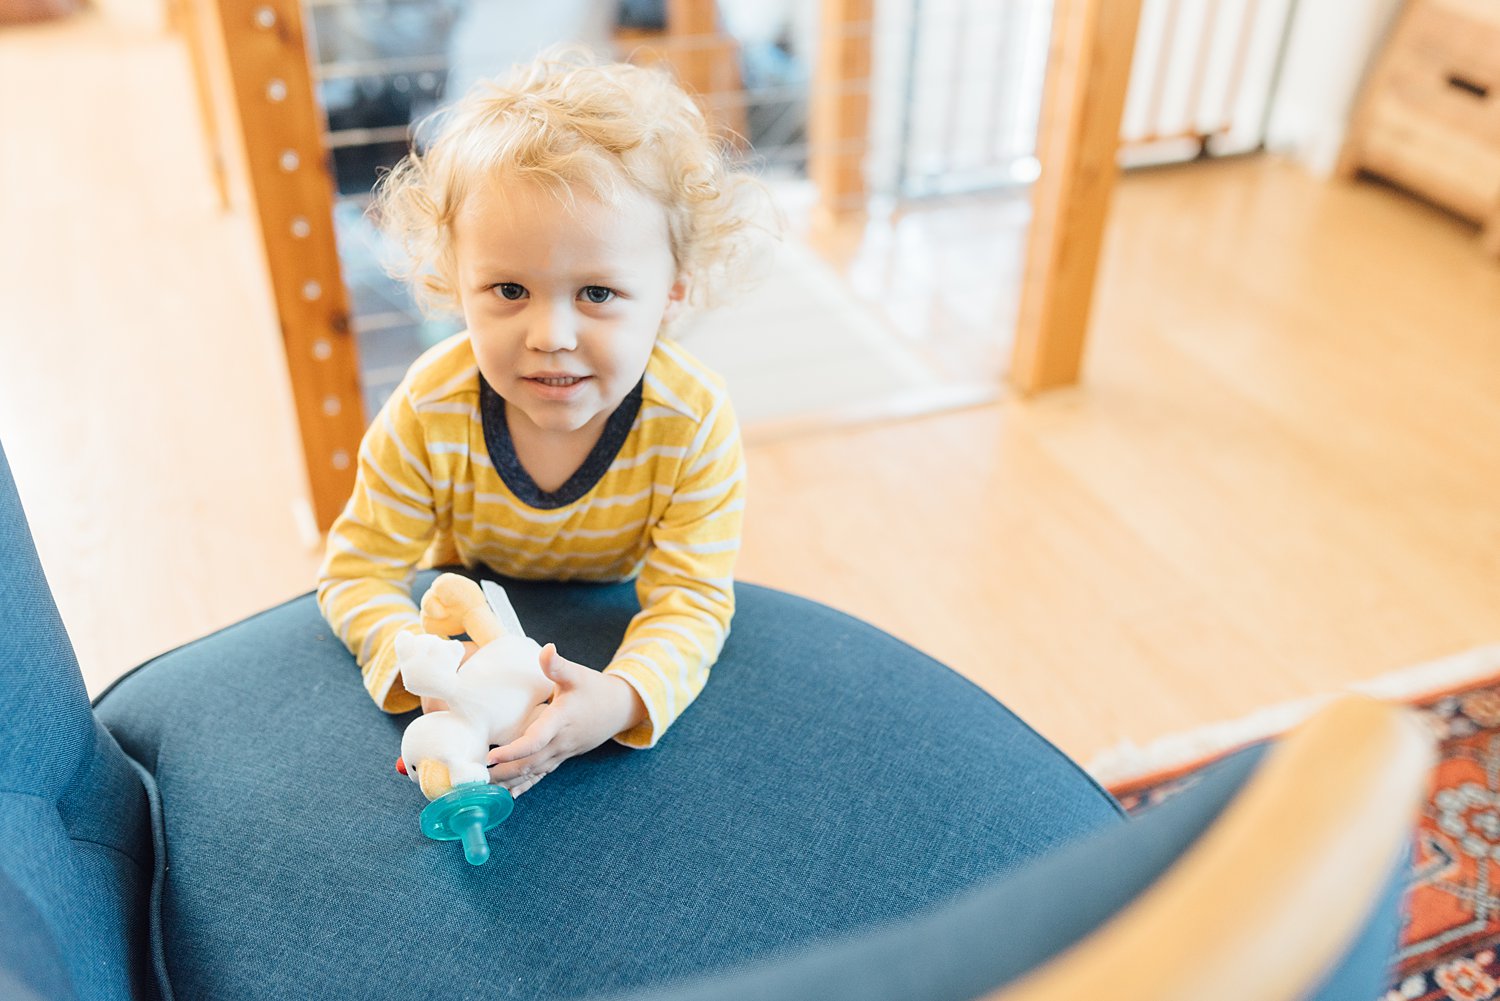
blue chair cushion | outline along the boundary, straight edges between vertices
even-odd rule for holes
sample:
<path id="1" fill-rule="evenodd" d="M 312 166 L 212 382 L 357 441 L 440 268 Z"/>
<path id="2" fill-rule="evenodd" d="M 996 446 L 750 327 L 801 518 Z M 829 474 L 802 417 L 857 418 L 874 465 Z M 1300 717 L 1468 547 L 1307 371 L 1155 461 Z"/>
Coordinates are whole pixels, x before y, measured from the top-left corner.
<path id="1" fill-rule="evenodd" d="M 942 904 L 1090 832 L 1122 823 L 1118 805 L 1067 758 L 971 683 L 887 635 L 822 605 L 740 584 L 734 629 L 707 689 L 652 751 L 607 745 L 566 765 L 520 799 L 512 817 L 490 836 L 492 858 L 481 868 L 468 867 L 456 845 L 431 842 L 419 833 L 420 791 L 392 769 L 406 717 L 385 716 L 367 699 L 352 659 L 322 621 L 311 597 L 300 598 L 146 664 L 98 700 L 97 715 L 159 786 L 167 870 L 161 893 L 161 936 L 167 970 L 178 996 L 199 999 L 452 996 L 498 998 L 577 998 L 668 983 L 849 936 Z M 528 631 L 584 664 L 604 665 L 637 609 L 632 587 L 504 582 Z"/>

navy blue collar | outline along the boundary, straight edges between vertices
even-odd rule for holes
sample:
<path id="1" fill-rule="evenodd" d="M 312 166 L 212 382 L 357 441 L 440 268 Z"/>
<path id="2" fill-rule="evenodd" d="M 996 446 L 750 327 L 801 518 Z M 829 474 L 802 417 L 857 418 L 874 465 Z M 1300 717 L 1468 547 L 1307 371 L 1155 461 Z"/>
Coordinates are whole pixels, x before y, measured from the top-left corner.
<path id="1" fill-rule="evenodd" d="M 642 402 L 644 378 L 635 386 L 608 419 L 602 434 L 585 460 L 566 482 L 555 491 L 542 491 L 518 460 L 506 418 L 505 401 L 480 374 L 480 410 L 484 439 L 492 462 L 500 478 L 521 501 L 534 508 L 553 509 L 571 504 L 588 493 L 605 474 L 623 446 L 633 426 Z"/>

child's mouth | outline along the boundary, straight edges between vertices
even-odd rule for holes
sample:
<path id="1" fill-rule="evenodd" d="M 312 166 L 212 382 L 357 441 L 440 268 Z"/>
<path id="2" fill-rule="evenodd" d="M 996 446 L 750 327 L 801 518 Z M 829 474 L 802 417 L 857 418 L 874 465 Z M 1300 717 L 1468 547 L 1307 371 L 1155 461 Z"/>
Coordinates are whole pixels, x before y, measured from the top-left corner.
<path id="1" fill-rule="evenodd" d="M 552 400 L 563 400 L 572 398 L 591 377 L 587 376 L 558 376 L 556 377 L 525 377 L 523 381 L 531 385 L 535 394 L 543 399 Z"/>

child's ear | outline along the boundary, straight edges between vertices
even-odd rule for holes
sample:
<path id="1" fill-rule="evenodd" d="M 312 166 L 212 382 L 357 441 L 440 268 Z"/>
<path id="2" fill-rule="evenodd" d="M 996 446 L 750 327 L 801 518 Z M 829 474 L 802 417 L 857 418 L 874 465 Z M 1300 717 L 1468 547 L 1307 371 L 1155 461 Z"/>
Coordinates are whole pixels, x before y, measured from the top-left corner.
<path id="1" fill-rule="evenodd" d="M 685 306 L 689 287 L 689 277 L 685 274 L 680 274 L 669 291 L 668 299 L 663 316 L 663 322 L 668 323 L 676 319 L 680 314 Z"/>

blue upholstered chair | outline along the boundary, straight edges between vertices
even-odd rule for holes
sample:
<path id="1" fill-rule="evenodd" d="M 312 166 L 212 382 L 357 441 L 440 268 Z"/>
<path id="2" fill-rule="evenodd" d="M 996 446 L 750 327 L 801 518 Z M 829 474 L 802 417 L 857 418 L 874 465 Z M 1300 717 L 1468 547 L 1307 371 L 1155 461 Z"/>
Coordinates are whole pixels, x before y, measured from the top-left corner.
<path id="1" fill-rule="evenodd" d="M 490 863 L 470 868 L 456 847 L 425 840 L 417 826 L 421 794 L 392 769 L 405 719 L 383 715 L 365 695 L 352 660 L 305 595 L 142 665 L 90 705 L 0 451 L 0 706 L 7 728 L 0 744 L 0 997 L 25 999 L 590 998 L 750 999 L 972 999 L 1018 980 L 1082 939 L 1073 957 L 1124 946 L 1086 937 L 1155 885 L 1176 859 L 1194 853 L 1258 785 L 1260 752 L 1236 755 L 1183 794 L 1132 823 L 1084 772 L 993 699 L 946 668 L 869 626 L 811 602 L 742 584 L 734 630 L 706 692 L 651 752 L 607 746 L 568 764 L 519 800 L 514 816 L 490 836 Z M 506 583 L 523 622 L 584 664 L 605 662 L 635 609 L 632 587 Z M 1362 892 L 1308 984 L 1322 997 L 1376 997 L 1395 933 L 1395 836 L 1378 866 L 1387 893 Z"/>

